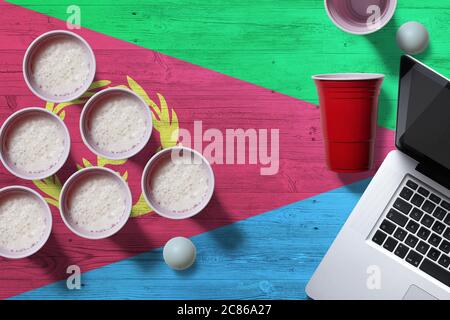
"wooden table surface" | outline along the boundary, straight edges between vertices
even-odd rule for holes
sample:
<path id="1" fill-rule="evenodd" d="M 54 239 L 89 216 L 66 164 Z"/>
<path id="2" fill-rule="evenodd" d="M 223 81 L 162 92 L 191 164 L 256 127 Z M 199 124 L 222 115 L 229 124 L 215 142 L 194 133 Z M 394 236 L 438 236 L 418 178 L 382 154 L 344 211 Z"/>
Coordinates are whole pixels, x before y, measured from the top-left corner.
<path id="1" fill-rule="evenodd" d="M 81 10 L 82 31 L 76 30 L 93 46 L 98 62 L 97 80 L 111 81 L 107 85 L 126 85 L 132 89 L 134 80 L 161 107 L 159 92 L 179 119 L 179 127 L 192 130 L 194 120 L 202 120 L 206 128 L 280 128 L 280 171 L 276 176 L 260 177 L 257 166 L 213 166 L 218 179 L 215 201 L 195 220 L 176 223 L 159 218 L 139 203 L 139 173 L 146 161 L 158 148 L 171 145 L 162 138 L 164 129 L 157 134 L 145 154 L 124 164 L 105 164 L 128 176 L 135 203 L 135 216 L 115 239 L 94 243 L 73 236 L 58 219 L 58 210 L 54 205 L 52 209 L 56 222 L 51 240 L 37 256 L 19 261 L 0 260 L 0 297 L 82 299 L 98 298 L 167 299 L 174 298 L 305 299 L 305 285 L 374 173 L 338 175 L 328 171 L 325 166 L 315 88 L 310 78 L 312 74 L 336 72 L 377 72 L 387 74 L 380 99 L 376 168 L 393 145 L 398 64 L 401 53 L 395 42 L 395 32 L 402 23 L 412 20 L 420 21 L 429 29 L 431 40 L 430 48 L 418 57 L 444 74 L 450 74 L 448 43 L 450 7 L 445 0 L 420 1 L 416 0 L 400 1 L 394 18 L 384 29 L 368 36 L 349 35 L 336 28 L 328 19 L 321 0 L 247 1 L 222 0 L 144 1 L 36 1 L 16 0 L 0 3 L 0 113 L 2 122 L 12 111 L 28 106 L 46 106 L 46 102 L 33 97 L 22 81 L 21 61 L 24 51 L 33 38 L 45 31 L 64 27 L 69 5 L 76 4 Z M 173 272 L 162 261 L 161 246 L 170 238 L 178 235 L 190 236 L 197 247 L 198 257 L 194 267 L 184 272 Z M 99 161 L 84 148 L 76 130 L 81 102 L 65 109 L 65 121 L 75 136 L 71 163 L 61 171 L 61 183 L 86 159 L 95 166 Z M 82 289 L 67 290 L 65 270 L 69 264 L 80 265 L 82 272 Z M 14 183 L 27 184 L 14 178 L 2 168 L 0 179 L 1 187 Z M 45 188 L 38 190 L 46 195 Z"/>

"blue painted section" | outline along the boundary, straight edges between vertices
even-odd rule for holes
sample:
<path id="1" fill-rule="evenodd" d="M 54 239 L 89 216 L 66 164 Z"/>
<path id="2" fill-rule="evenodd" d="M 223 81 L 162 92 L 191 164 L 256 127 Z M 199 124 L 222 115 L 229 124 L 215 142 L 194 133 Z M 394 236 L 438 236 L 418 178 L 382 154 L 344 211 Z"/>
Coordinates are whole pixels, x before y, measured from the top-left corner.
<path id="1" fill-rule="evenodd" d="M 197 262 L 190 270 L 176 272 L 168 268 L 163 261 L 161 248 L 87 272 L 82 274 L 82 288 L 78 290 L 68 290 L 64 280 L 14 297 L 14 299 L 303 299 L 307 298 L 304 289 L 313 272 L 368 184 L 369 179 L 331 191 L 200 235 L 191 238 L 198 250 Z"/>

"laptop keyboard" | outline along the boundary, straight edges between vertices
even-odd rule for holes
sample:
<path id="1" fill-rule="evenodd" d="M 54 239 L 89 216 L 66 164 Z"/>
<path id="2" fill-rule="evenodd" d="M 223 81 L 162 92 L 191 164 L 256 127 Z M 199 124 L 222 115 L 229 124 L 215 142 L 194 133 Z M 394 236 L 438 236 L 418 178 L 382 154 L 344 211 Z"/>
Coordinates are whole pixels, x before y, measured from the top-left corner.
<path id="1" fill-rule="evenodd" d="M 371 238 L 374 243 L 441 282 L 450 287 L 450 200 L 417 180 L 407 177 L 398 190 L 391 204 Z"/>

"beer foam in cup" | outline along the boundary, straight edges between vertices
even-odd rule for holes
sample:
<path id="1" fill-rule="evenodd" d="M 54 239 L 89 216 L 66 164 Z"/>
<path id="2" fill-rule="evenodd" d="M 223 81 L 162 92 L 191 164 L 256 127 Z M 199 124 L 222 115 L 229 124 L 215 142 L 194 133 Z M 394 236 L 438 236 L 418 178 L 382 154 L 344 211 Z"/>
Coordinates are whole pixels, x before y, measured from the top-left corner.
<path id="1" fill-rule="evenodd" d="M 126 159 L 136 154 L 144 148 L 150 138 L 152 130 L 152 115 L 148 105 L 137 95 L 133 92 L 127 89 L 119 88 L 109 88 L 99 92 L 90 98 L 86 104 L 82 112 L 80 122 L 80 129 L 82 136 L 84 142 L 88 148 L 99 156 L 109 159 Z"/>
<path id="2" fill-rule="evenodd" d="M 131 150 L 137 146 L 145 137 L 147 123 L 146 120 L 146 113 L 141 106 L 140 101 L 131 96 L 115 96 L 107 98 L 100 102 L 96 108 L 92 112 L 90 120 L 90 125 L 89 134 L 92 141 L 99 149 L 115 153 L 123 153 Z"/>
<path id="3" fill-rule="evenodd" d="M 54 102 L 67 102 L 79 98 L 88 88 L 94 79 L 96 66 L 94 53 L 88 43 L 80 36 L 72 32 L 61 30 L 55 30 L 43 34 L 34 40 L 28 48 L 24 56 L 23 67 L 24 78 L 31 91 L 41 99 Z"/>
<path id="4" fill-rule="evenodd" d="M 81 170 L 72 175 L 63 186 L 60 197 L 60 210 L 63 220 L 70 229 L 77 234 L 83 237 L 93 239 L 105 238 L 112 235 L 121 229 L 129 218 L 131 207 L 131 193 L 129 187 L 121 177 L 110 169 L 99 167 L 89 167 Z"/>
<path id="5" fill-rule="evenodd" d="M 31 255 L 41 248 L 47 240 L 50 233 L 52 221 L 51 214 L 48 206 L 42 198 L 37 193 L 30 189 L 18 186 L 13 186 L 0 189 L 0 255 L 9 258 L 22 258 Z"/>
<path id="6" fill-rule="evenodd" d="M 73 187 L 68 204 L 68 216 L 75 224 L 91 232 L 96 232 L 110 229 L 118 222 L 126 207 L 125 198 L 121 189 L 121 185 L 112 177 L 100 175 L 93 175 L 82 179 Z"/>
<path id="7" fill-rule="evenodd" d="M 42 179 L 51 176 L 59 170 L 67 159 L 70 149 L 70 137 L 67 128 L 60 118 L 45 109 L 39 108 L 27 108 L 18 111 L 9 117 L 2 126 L 0 137 L 1 142 L 0 149 L 1 160 L 9 171 L 18 177 L 30 180 Z"/>
<path id="8" fill-rule="evenodd" d="M 184 163 L 182 159 L 177 159 L 173 160 L 168 157 L 160 161 L 152 174 L 149 191 L 152 195 L 155 201 L 162 207 L 174 213 L 183 213 L 193 209 L 200 204 L 206 197 L 209 191 L 208 180 L 208 173 L 207 169 L 203 163 Z"/>

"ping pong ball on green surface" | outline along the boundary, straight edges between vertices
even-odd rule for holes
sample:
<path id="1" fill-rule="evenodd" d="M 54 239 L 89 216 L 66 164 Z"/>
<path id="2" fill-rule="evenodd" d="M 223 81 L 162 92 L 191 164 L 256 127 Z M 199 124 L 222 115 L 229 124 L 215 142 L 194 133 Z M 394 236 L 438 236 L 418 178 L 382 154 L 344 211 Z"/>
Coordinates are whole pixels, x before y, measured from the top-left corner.
<path id="1" fill-rule="evenodd" d="M 404 51 L 410 54 L 417 54 L 423 52 L 427 48 L 429 41 L 429 35 L 427 29 L 423 25 L 419 23 L 414 21 L 410 21 L 402 25 L 398 30 L 396 35 L 398 46 Z"/>
<path id="2" fill-rule="evenodd" d="M 169 240 L 164 247 L 163 252 L 163 256 L 166 264 L 170 266 L 172 269 L 179 270 L 183 270 L 188 268 L 195 262 L 196 256 L 196 249 L 194 245 L 191 240 L 184 237 L 176 237 Z"/>

